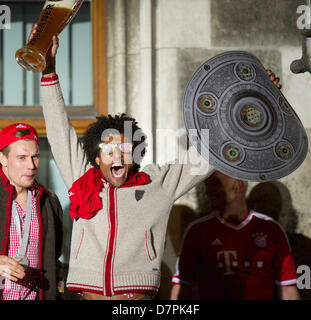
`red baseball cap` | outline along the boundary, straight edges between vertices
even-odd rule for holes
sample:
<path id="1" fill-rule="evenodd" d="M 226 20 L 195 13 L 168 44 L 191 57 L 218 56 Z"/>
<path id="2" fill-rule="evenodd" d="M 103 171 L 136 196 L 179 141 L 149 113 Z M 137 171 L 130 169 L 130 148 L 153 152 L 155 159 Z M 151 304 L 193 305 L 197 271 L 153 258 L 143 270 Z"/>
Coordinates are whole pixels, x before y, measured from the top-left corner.
<path id="1" fill-rule="evenodd" d="M 39 146 L 39 140 L 37 131 L 31 126 L 27 124 L 21 123 L 18 123 L 7 126 L 0 131 L 0 150 L 17 141 L 27 139 L 31 139 L 35 141 Z M 23 137 L 16 137 L 15 134 L 18 130 L 26 130 L 27 128 L 30 132 L 30 134 L 22 136 Z"/>

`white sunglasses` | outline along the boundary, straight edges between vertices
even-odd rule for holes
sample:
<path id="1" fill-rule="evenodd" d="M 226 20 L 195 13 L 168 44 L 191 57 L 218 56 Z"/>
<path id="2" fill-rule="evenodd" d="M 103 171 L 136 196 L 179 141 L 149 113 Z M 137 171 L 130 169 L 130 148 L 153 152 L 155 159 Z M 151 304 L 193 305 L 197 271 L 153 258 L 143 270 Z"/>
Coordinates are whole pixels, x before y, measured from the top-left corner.
<path id="1" fill-rule="evenodd" d="M 104 154 L 112 154 L 116 147 L 118 147 L 119 151 L 122 153 L 131 153 L 132 151 L 133 145 L 132 143 L 128 143 L 124 142 L 126 143 L 100 143 L 99 146 L 102 150 Z"/>

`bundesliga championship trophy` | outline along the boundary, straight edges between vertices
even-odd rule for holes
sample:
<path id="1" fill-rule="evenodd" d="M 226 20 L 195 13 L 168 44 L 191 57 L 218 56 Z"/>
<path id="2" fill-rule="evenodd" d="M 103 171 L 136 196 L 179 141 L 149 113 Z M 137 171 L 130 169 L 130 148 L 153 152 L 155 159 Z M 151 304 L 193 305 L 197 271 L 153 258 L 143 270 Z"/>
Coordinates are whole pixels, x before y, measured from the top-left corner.
<path id="1" fill-rule="evenodd" d="M 25 46 L 17 51 L 15 55 L 16 60 L 22 67 L 28 71 L 41 72 L 46 68 L 46 61 L 45 57 L 48 50 L 51 45 L 53 35 L 58 35 L 74 17 L 82 4 L 83 0 L 46 0 L 45 4 L 43 8 L 38 22 L 38 26 L 35 34 L 31 41 Z"/>
<path id="2" fill-rule="evenodd" d="M 251 53 L 243 51 L 229 51 L 218 55 L 208 60 L 199 67 L 186 87 L 183 102 L 183 112 L 185 125 L 191 143 L 197 148 L 198 152 L 218 170 L 229 176 L 239 179 L 260 182 L 277 180 L 288 175 L 299 167 L 305 159 L 308 151 L 308 140 L 306 132 L 299 118 L 280 90 L 273 84 L 260 60 Z"/>

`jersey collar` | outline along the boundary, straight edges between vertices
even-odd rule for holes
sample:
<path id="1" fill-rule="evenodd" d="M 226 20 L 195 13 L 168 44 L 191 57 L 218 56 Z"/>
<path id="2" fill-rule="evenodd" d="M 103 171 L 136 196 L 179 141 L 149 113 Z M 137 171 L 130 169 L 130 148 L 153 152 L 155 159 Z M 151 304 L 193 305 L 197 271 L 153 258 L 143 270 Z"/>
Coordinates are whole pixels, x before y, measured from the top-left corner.
<path id="1" fill-rule="evenodd" d="M 216 214 L 217 219 L 223 224 L 226 225 L 226 226 L 236 230 L 239 230 L 246 226 L 252 219 L 253 215 L 253 211 L 249 209 L 247 216 L 238 224 L 232 224 L 228 222 L 222 217 L 221 217 L 219 213 Z"/>

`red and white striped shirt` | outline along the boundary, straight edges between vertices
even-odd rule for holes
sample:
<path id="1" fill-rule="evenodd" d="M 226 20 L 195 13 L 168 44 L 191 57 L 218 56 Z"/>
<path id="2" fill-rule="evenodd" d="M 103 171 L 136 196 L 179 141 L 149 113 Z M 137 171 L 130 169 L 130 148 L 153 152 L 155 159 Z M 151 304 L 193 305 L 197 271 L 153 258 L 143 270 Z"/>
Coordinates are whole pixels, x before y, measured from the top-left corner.
<path id="1" fill-rule="evenodd" d="M 36 204 L 36 197 L 40 188 L 37 183 L 34 183 L 32 190 L 32 205 L 31 218 L 30 231 L 26 255 L 29 261 L 29 266 L 25 270 L 26 274 L 24 278 L 15 282 L 5 278 L 3 288 L 0 287 L 0 300 L 36 300 L 39 287 L 39 270 L 38 266 L 39 260 L 39 227 Z M 13 257 L 17 254 L 20 240 L 15 223 L 13 218 L 11 218 L 9 233 L 8 250 L 8 256 Z M 16 207 L 20 218 L 22 235 L 24 231 L 26 212 L 21 208 L 17 202 L 15 202 Z"/>

